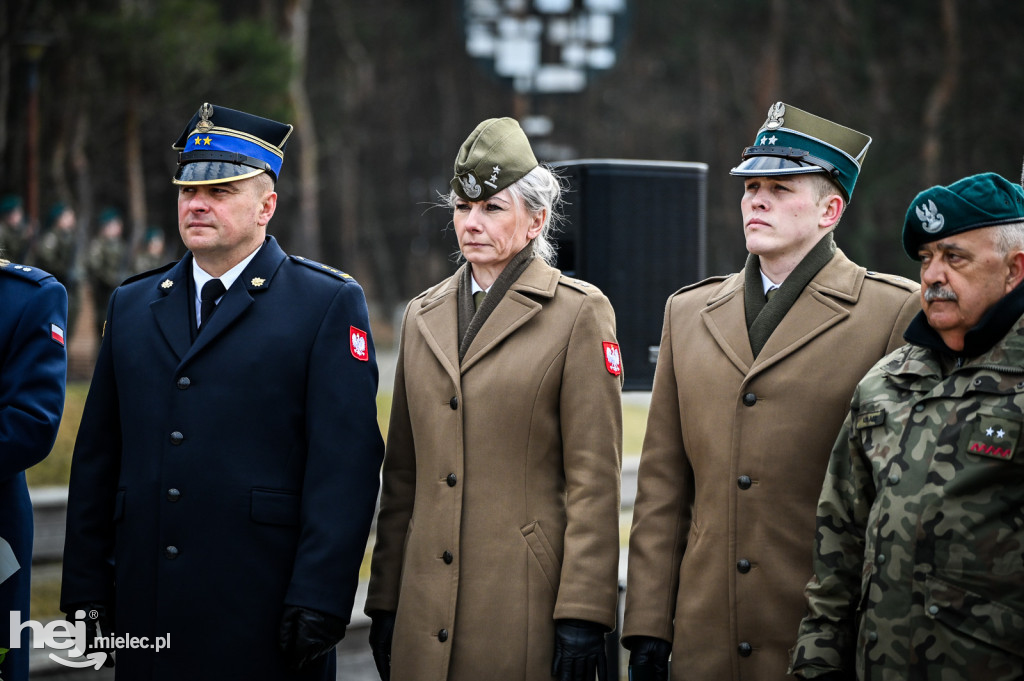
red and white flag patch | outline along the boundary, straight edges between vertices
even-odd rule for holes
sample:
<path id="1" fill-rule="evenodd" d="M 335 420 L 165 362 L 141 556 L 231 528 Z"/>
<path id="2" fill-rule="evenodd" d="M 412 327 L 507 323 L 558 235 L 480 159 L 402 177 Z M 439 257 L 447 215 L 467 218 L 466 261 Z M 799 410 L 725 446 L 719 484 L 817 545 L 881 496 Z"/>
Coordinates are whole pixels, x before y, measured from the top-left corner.
<path id="1" fill-rule="evenodd" d="M 350 349 L 353 356 L 357 359 L 363 361 L 368 361 L 368 338 L 366 332 L 355 327 L 350 327 Z"/>
<path id="2" fill-rule="evenodd" d="M 63 329 L 55 324 L 51 324 L 51 338 L 58 343 L 63 346 L 65 345 L 65 334 Z"/>
<path id="3" fill-rule="evenodd" d="M 603 345 L 604 356 L 607 370 L 613 375 L 620 376 L 622 369 L 619 344 L 605 341 Z"/>

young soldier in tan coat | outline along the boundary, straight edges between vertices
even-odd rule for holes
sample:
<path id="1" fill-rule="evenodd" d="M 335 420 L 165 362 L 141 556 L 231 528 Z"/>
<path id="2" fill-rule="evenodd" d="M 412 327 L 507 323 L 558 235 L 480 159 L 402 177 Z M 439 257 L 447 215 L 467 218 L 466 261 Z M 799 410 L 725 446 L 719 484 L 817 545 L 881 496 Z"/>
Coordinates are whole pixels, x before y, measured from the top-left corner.
<path id="1" fill-rule="evenodd" d="M 667 679 L 671 652 L 671 679 L 783 681 L 786 677 L 789 650 L 805 608 L 802 590 L 810 574 L 816 503 L 831 449 L 857 382 L 880 357 L 903 343 L 902 333 L 918 308 L 916 283 L 864 270 L 837 249 L 831 236 L 849 202 L 870 137 L 779 102 L 770 109 L 768 118 L 732 173 L 745 178 L 741 206 L 748 257 L 744 272 L 710 279 L 677 292 L 668 301 L 641 463 L 630 544 L 623 642 L 637 677 Z"/>

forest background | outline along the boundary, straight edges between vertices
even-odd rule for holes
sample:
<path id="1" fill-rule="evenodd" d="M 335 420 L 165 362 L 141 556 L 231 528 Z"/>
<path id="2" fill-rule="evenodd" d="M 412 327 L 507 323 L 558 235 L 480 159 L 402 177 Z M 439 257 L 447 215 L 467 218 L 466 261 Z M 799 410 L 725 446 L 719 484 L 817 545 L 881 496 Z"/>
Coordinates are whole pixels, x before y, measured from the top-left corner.
<path id="1" fill-rule="evenodd" d="M 76 206 L 82 243 L 96 231 L 95 217 L 107 206 L 121 210 L 133 246 L 151 226 L 165 231 L 173 260 L 183 252 L 176 231 L 173 142 L 194 112 L 206 101 L 296 124 L 278 187 L 280 202 L 270 229 L 286 249 L 351 272 L 365 287 L 379 343 L 392 339 L 394 312 L 408 299 L 455 269 L 448 211 L 430 207 L 447 188 L 457 147 L 478 122 L 487 117 L 538 115 L 551 119 L 552 131 L 536 144 L 545 162 L 584 157 L 707 162 L 707 273 L 737 271 L 745 256 L 739 210 L 740 180 L 728 175 L 775 101 L 781 100 L 867 133 L 874 137 L 852 205 L 836 235 L 840 247 L 864 266 L 916 278 L 916 269 L 899 248 L 899 234 L 910 199 L 926 186 L 989 170 L 1019 181 L 1024 150 L 1024 41 L 1024 4 L 1018 0 L 630 0 L 614 67 L 591 78 L 582 93 L 521 94 L 466 53 L 462 0 L 249 0 L 4 0 L 0 14 L 0 192 L 24 195 L 37 219 L 56 200 Z M 651 253 L 652 265 L 671 254 Z"/>

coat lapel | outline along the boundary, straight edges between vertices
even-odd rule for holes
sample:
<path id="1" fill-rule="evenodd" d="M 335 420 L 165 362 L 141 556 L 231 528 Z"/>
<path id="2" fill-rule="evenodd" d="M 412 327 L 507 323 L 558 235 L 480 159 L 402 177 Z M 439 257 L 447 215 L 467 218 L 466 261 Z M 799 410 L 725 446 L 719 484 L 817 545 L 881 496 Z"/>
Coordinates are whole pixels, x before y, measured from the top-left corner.
<path id="1" fill-rule="evenodd" d="M 743 292 L 743 277 L 741 273 L 731 276 L 711 293 L 706 306 L 701 312 L 701 316 L 708 330 L 722 351 L 743 374 L 748 372 L 753 361 L 753 355 L 746 326 Z"/>
<path id="2" fill-rule="evenodd" d="M 458 281 L 461 270 L 433 290 L 427 293 L 420 309 L 415 316 L 417 327 L 431 350 L 452 379 L 453 383 L 458 384 L 459 368 L 458 352 L 459 348 L 458 337 Z"/>
<path id="3" fill-rule="evenodd" d="M 712 293 L 701 315 L 707 328 L 723 352 L 738 369 L 745 374 L 757 373 L 781 361 L 849 316 L 849 311 L 839 302 L 854 303 L 858 300 L 864 279 L 864 270 L 846 258 L 840 250 L 836 255 L 809 283 L 765 345 L 755 361 L 752 353 L 745 320 L 743 281 L 742 273 L 733 275 Z"/>
<path id="4" fill-rule="evenodd" d="M 498 304 L 473 340 L 462 362 L 461 369 L 464 373 L 484 357 L 504 339 L 538 313 L 544 305 L 536 298 L 549 299 L 554 296 L 560 274 L 558 270 L 549 266 L 539 258 L 535 258 Z"/>
<path id="5" fill-rule="evenodd" d="M 287 256 L 282 251 L 273 237 L 268 237 L 262 248 L 224 295 L 216 310 L 182 358 L 182 364 L 186 363 L 212 343 L 229 329 L 246 311 L 255 302 L 252 293 L 269 290 L 276 272 Z M 184 319 L 185 329 L 188 334 L 187 319 Z"/>
<path id="6" fill-rule="evenodd" d="M 149 304 L 157 326 L 166 341 L 179 360 L 187 353 L 192 343 L 188 315 L 195 312 L 189 292 L 188 279 L 191 275 L 192 267 L 191 253 L 183 258 L 163 276 L 159 278 L 157 285 L 157 297 Z"/>
<path id="7" fill-rule="evenodd" d="M 838 249 L 836 255 L 809 283 L 765 345 L 754 364 L 753 371 L 763 370 L 789 356 L 848 317 L 851 312 L 838 301 L 850 304 L 859 300 L 865 274 L 864 270 L 846 258 Z"/>

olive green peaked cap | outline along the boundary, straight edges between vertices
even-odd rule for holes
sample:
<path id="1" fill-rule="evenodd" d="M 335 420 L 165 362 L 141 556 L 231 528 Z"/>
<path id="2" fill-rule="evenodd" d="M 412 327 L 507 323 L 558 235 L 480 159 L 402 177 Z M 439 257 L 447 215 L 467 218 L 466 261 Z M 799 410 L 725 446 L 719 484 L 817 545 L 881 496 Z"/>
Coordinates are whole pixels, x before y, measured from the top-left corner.
<path id="1" fill-rule="evenodd" d="M 781 102 L 776 102 L 769 110 L 767 119 L 758 132 L 753 145 L 744 149 L 740 164 L 731 170 L 732 175 L 763 177 L 782 175 L 823 172 L 830 175 L 843 192 L 847 201 L 851 199 L 854 187 L 871 140 L 869 136 Z"/>
<path id="2" fill-rule="evenodd" d="M 487 119 L 480 123 L 461 146 L 454 165 L 454 176 L 450 183 L 452 188 L 460 198 L 470 201 L 480 201 L 488 198 L 517 181 L 539 165 L 527 138 L 517 121 L 508 117 Z"/>

